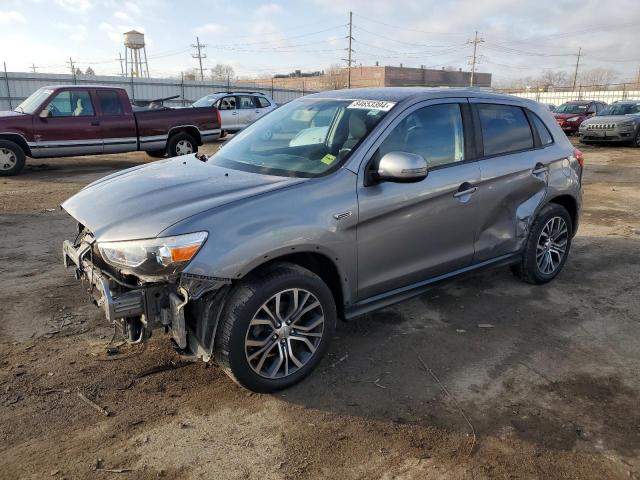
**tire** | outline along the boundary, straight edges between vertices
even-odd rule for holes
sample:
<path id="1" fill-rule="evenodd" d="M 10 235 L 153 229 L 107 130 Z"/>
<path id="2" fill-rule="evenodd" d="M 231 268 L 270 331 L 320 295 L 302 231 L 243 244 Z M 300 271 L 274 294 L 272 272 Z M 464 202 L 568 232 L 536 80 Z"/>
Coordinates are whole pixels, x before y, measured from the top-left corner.
<path id="1" fill-rule="evenodd" d="M 633 141 L 632 142 L 632 147 L 639 148 L 640 148 L 640 127 L 637 131 Z"/>
<path id="2" fill-rule="evenodd" d="M 335 302 L 330 289 L 317 275 L 306 269 L 292 263 L 280 263 L 236 285 L 229 295 L 220 319 L 214 345 L 215 360 L 237 384 L 254 392 L 267 393 L 286 388 L 302 380 L 316 367 L 326 352 L 334 332 L 337 317 Z M 279 295 L 280 316 L 269 317 L 267 310 L 273 314 L 276 310 L 275 298 Z M 298 310 L 294 309 L 293 295 L 298 295 Z M 291 313 L 300 316 L 289 325 Z"/>
<path id="3" fill-rule="evenodd" d="M 147 155 L 154 158 L 161 158 L 165 157 L 166 153 L 166 151 L 164 150 L 155 150 L 153 151 L 146 151 Z"/>
<path id="4" fill-rule="evenodd" d="M 190 135 L 184 132 L 180 132 L 171 136 L 168 141 L 167 150 L 169 156 L 174 157 L 187 154 L 197 153 L 198 147 L 196 140 Z"/>
<path id="5" fill-rule="evenodd" d="M 561 205 L 550 203 L 541 210 L 532 225 L 530 231 L 520 263 L 512 267 L 514 274 L 526 282 L 533 284 L 544 284 L 554 279 L 561 271 L 569 255 L 573 232 L 573 225 L 568 211 Z M 557 234 L 556 240 L 552 241 L 547 233 L 551 232 L 551 237 Z M 564 231 L 563 224 L 566 229 L 566 233 L 558 234 L 558 232 Z M 558 254 L 563 248 L 562 255 Z M 552 230 L 557 227 L 557 231 Z"/>
<path id="6" fill-rule="evenodd" d="M 15 175 L 21 172 L 25 166 L 26 155 L 24 151 L 17 143 L 7 140 L 0 140 L 0 176 L 10 176 Z"/>

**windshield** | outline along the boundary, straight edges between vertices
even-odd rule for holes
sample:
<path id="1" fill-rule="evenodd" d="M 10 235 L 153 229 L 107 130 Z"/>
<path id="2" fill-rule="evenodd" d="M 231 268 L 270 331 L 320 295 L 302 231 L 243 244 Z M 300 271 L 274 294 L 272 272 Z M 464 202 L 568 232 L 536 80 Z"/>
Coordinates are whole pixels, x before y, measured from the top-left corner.
<path id="1" fill-rule="evenodd" d="M 577 114 L 586 113 L 588 105 L 582 105 L 566 103 L 561 105 L 554 110 L 554 113 Z"/>
<path id="2" fill-rule="evenodd" d="M 337 169 L 350 155 L 395 104 L 391 102 L 362 100 L 306 99 L 299 99 L 277 109 L 250 126 L 239 134 L 208 160 L 212 163 L 230 168 L 280 176 L 307 177 L 317 177 Z"/>
<path id="3" fill-rule="evenodd" d="M 40 88 L 32 94 L 15 108 L 15 111 L 28 114 L 32 114 L 53 91 L 52 89 Z"/>
<path id="4" fill-rule="evenodd" d="M 219 97 L 218 95 L 208 95 L 204 97 L 203 97 L 192 104 L 193 107 L 210 107 L 216 102 Z"/>
<path id="5" fill-rule="evenodd" d="M 623 115 L 640 113 L 640 104 L 612 104 L 603 109 L 599 114 L 599 116 L 605 116 L 603 115 L 612 116 Z"/>

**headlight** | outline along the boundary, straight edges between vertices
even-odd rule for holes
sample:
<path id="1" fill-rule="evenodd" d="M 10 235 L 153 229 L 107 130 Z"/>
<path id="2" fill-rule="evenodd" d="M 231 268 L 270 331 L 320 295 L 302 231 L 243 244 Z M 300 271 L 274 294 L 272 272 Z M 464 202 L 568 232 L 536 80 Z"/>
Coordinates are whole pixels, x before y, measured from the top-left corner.
<path id="1" fill-rule="evenodd" d="M 618 124 L 618 128 L 622 129 L 623 130 L 631 130 L 635 128 L 635 123 L 632 121 L 625 121 L 627 122 L 622 122 Z"/>
<path id="2" fill-rule="evenodd" d="M 134 274 L 142 278 L 154 278 L 163 277 L 180 272 L 198 252 L 208 236 L 207 232 L 197 232 L 188 234 L 169 237 L 141 240 L 114 242 L 99 242 L 98 246 L 100 253 L 105 261 L 125 272 Z"/>
<path id="3" fill-rule="evenodd" d="M 568 122 L 574 122 L 579 120 L 581 118 L 578 116 L 574 116 L 576 117 L 571 117 L 566 120 Z"/>

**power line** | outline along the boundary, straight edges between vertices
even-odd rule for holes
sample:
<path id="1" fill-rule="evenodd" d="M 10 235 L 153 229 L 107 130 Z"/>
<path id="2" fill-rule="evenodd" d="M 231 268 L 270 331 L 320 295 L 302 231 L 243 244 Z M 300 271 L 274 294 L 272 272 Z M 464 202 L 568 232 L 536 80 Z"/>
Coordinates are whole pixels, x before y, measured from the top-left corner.
<path id="1" fill-rule="evenodd" d="M 192 54 L 192 57 L 198 59 L 199 63 L 200 74 L 201 80 L 205 80 L 204 79 L 202 60 L 203 58 L 207 58 L 205 53 L 204 55 L 201 50 L 207 47 L 203 44 L 200 44 L 199 37 L 196 37 L 197 41 L 195 45 L 193 44 L 191 45 L 192 47 L 197 49 L 197 54 Z"/>

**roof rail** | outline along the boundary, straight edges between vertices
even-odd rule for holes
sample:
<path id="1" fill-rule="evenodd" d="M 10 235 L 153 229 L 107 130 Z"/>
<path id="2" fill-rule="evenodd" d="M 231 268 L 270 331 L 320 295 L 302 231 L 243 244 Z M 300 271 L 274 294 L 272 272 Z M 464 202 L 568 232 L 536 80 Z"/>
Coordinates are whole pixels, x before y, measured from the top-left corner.
<path id="1" fill-rule="evenodd" d="M 246 91 L 235 90 L 233 91 L 222 91 L 214 92 L 214 94 L 232 94 L 236 93 L 247 94 L 253 94 L 264 95 L 264 92 Z"/>

